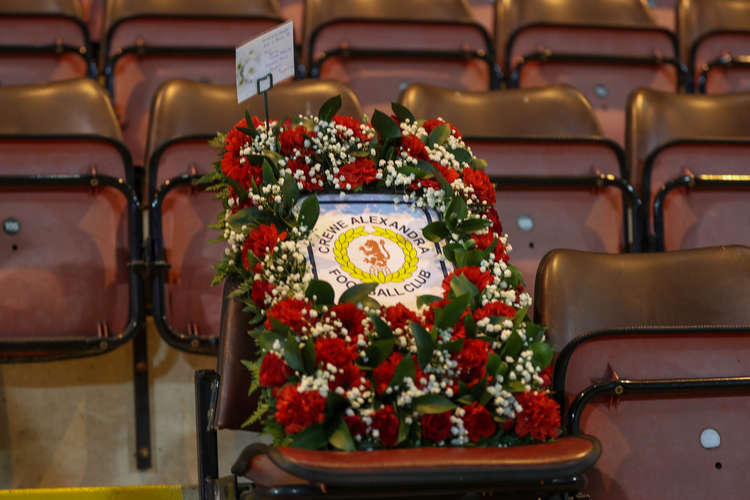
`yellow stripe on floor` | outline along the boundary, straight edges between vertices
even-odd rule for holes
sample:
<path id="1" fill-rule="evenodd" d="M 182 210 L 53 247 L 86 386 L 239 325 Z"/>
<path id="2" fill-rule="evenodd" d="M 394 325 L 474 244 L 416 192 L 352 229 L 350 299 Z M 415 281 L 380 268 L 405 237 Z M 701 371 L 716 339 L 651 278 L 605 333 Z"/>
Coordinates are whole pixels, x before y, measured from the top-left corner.
<path id="1" fill-rule="evenodd" d="M 183 500 L 182 487 L 178 485 L 161 485 L 157 486 L 104 487 L 36 489 L 0 490 L 0 499 L 45 500 L 43 499 L 58 500 L 124 500 L 128 499 L 139 500 Z"/>

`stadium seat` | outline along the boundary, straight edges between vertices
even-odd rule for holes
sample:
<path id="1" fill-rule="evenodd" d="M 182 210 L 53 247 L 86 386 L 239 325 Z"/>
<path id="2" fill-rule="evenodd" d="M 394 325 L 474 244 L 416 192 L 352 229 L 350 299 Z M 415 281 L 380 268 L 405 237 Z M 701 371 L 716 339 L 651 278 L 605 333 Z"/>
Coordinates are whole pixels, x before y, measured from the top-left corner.
<path id="1" fill-rule="evenodd" d="M 293 21 L 294 25 L 294 31 L 295 43 L 299 44 L 301 42 L 303 34 L 302 33 L 303 25 L 305 0 L 280 0 L 280 5 L 281 13 L 284 19 Z"/>
<path id="2" fill-rule="evenodd" d="M 678 0 L 647 0 L 647 4 L 650 12 L 656 23 L 671 31 L 676 31 L 676 11 Z"/>
<path id="3" fill-rule="evenodd" d="M 723 93 L 750 90 L 750 3 L 736 0 L 680 0 L 678 7 L 678 23 L 682 57 L 692 72 L 696 87 L 701 93 Z"/>
<path id="4" fill-rule="evenodd" d="M 642 0 L 507 0 L 497 3 L 496 54 L 508 76 L 510 87 L 529 87 L 555 83 L 571 84 L 583 92 L 595 109 L 605 135 L 623 144 L 625 127 L 624 111 L 628 93 L 634 88 L 648 87 L 669 91 L 677 90 L 686 71 L 677 58 L 677 43 L 673 33 L 655 23 Z"/>
<path id="5" fill-rule="evenodd" d="M 351 87 L 362 101 L 365 112 L 370 116 L 375 108 L 388 110 L 390 102 L 396 100 L 400 91 L 413 82 L 421 82 L 468 90 L 488 90 L 500 84 L 493 68 L 492 47 L 488 32 L 473 18 L 465 0 L 381 0 L 377 2 L 366 0 L 306 0 L 303 56 L 309 76 L 337 79 Z"/>
<path id="6" fill-rule="evenodd" d="M 154 100 L 149 131 L 147 172 L 149 199 L 151 203 L 150 222 L 154 267 L 158 270 L 153 279 L 153 314 L 160 333 L 171 345 L 185 350 L 215 354 L 218 339 L 221 304 L 221 289 L 210 286 L 214 272 L 211 267 L 219 261 L 224 250 L 223 244 L 207 245 L 219 234 L 207 226 L 215 223 L 219 207 L 213 195 L 191 186 L 193 180 L 210 171 L 219 151 L 209 146 L 208 141 L 219 131 L 227 131 L 244 116 L 244 109 L 263 120 L 264 114 L 263 97 L 256 97 L 238 105 L 234 86 L 210 84 L 185 80 L 170 80 L 160 87 Z M 361 117 L 362 113 L 358 100 L 351 90 L 338 82 L 319 80 L 305 80 L 275 87 L 269 93 L 270 118 L 279 120 L 300 114 L 314 114 L 327 99 L 336 95 L 343 95 L 341 113 Z"/>
<path id="7" fill-rule="evenodd" d="M 121 122 L 125 141 L 137 165 L 144 161 L 150 106 L 156 90 L 163 81 L 174 78 L 185 78 L 215 83 L 235 83 L 235 47 L 263 31 L 276 25 L 282 20 L 277 1 L 270 0 L 218 0 L 211 2 L 192 0 L 166 0 L 158 2 L 147 0 L 108 0 L 104 23 L 105 37 L 102 41 L 101 54 L 108 87 Z"/>
<path id="8" fill-rule="evenodd" d="M 639 203 L 634 191 L 624 179 L 623 151 L 616 143 L 603 137 L 591 106 L 578 90 L 563 85 L 495 92 L 462 92 L 415 84 L 405 90 L 399 101 L 419 118 L 439 116 L 456 126 L 476 156 L 488 162 L 486 171 L 497 187 L 496 207 L 513 248 L 510 261 L 520 269 L 526 280 L 527 289 L 533 296 L 534 278 L 540 260 L 552 248 L 565 248 L 616 253 L 638 250 L 633 214 Z"/>
<path id="9" fill-rule="evenodd" d="M 651 236 L 650 247 L 654 250 L 694 248 L 724 244 L 750 245 L 750 169 L 746 161 L 750 152 L 750 92 L 724 95 L 694 95 L 665 93 L 641 88 L 632 94 L 628 106 L 627 154 L 632 183 L 640 188 L 645 221 Z"/>
<path id="10" fill-rule="evenodd" d="M 748 443 L 743 415 L 749 410 L 750 366 L 744 354 L 750 346 L 750 312 L 745 301 L 750 284 L 750 248 L 737 246 L 634 255 L 608 255 L 569 251 L 555 251 L 546 256 L 537 279 L 537 319 L 549 327 L 549 338 L 560 352 L 555 364 L 554 389 L 567 408 L 568 433 L 582 432 L 595 436 L 602 441 L 602 457 L 590 473 L 587 491 L 592 497 L 619 500 L 638 498 L 739 498 L 750 484 L 742 466 L 748 458 Z"/>
<path id="11" fill-rule="evenodd" d="M 142 254 L 142 215 L 134 188 L 132 166 L 113 109 L 105 92 L 94 80 L 83 78 L 54 83 L 0 88 L 0 207 L 0 261 L 0 362 L 43 361 L 106 353 L 133 338 L 137 463 L 139 469 L 151 467 L 149 419 L 148 362 L 146 347 L 143 276 L 145 265 Z"/>
<path id="12" fill-rule="evenodd" d="M 98 43 L 100 39 L 105 8 L 107 0 L 81 0 L 80 2 L 83 12 L 83 19 L 87 26 L 92 42 Z"/>
<path id="13" fill-rule="evenodd" d="M 77 0 L 1 0 L 0 5 L 0 86 L 20 85 L 53 81 L 96 75 L 87 29 L 83 21 L 81 7 Z"/>
<path id="14" fill-rule="evenodd" d="M 239 477 L 253 480 L 252 490 L 244 491 L 239 499 L 298 498 L 303 499 L 400 498 L 462 498 L 492 492 L 504 498 L 530 499 L 573 497 L 584 485 L 583 472 L 595 462 L 600 452 L 597 441 L 588 436 L 563 436 L 550 443 L 504 448 L 424 448 L 346 452 L 314 451 L 283 447 L 275 448 L 256 442 L 245 448 L 232 467 L 235 499 Z M 203 370 L 196 373 L 196 405 L 201 499 L 214 498 L 217 490 L 227 483 L 218 478 L 217 429 L 241 429 L 243 421 L 252 413 L 258 401 L 247 396 L 251 378 L 240 360 L 251 359 L 256 355 L 251 337 L 247 334 L 249 318 L 238 301 L 225 299 L 222 310 L 221 342 L 217 372 Z M 225 288 L 225 294 L 235 286 L 229 282 Z"/>

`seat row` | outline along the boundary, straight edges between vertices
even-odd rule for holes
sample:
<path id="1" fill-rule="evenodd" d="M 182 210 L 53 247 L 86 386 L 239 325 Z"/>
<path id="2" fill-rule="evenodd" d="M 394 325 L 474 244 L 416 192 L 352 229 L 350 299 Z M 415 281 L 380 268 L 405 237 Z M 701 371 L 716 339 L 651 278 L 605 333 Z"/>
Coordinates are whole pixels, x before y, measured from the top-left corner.
<path id="1" fill-rule="evenodd" d="M 535 320 L 548 327 L 547 337 L 557 352 L 552 385 L 562 408 L 566 449 L 551 450 L 545 444 L 490 451 L 478 457 L 470 451 L 449 463 L 456 450 L 444 449 L 446 482 L 440 491 L 447 498 L 460 498 L 465 491 L 513 492 L 512 498 L 583 498 L 621 500 L 640 498 L 677 498 L 689 500 L 744 497 L 750 486 L 750 478 L 744 471 L 750 443 L 746 429 L 750 384 L 750 310 L 746 304 L 750 287 L 750 247 L 732 246 L 659 253 L 614 255 L 558 249 L 545 255 L 536 278 Z M 220 481 L 217 464 L 217 429 L 244 430 L 242 424 L 258 403 L 247 396 L 251 378 L 240 361 L 256 356 L 246 329 L 249 316 L 238 302 L 227 299 L 222 325 L 218 371 L 199 371 L 196 375 L 196 403 L 200 486 L 203 499 L 215 498 L 225 485 L 233 484 L 238 498 L 382 498 L 395 490 L 405 496 L 435 485 L 433 462 L 406 461 L 403 450 L 377 451 L 377 460 L 358 457 L 356 476 L 348 469 L 334 475 L 338 454 L 268 447 L 256 442 L 257 434 L 247 434 L 248 445 L 233 465 L 234 481 Z M 580 475 L 580 460 L 587 454 L 571 457 L 575 437 L 593 436 L 602 446 L 597 463 L 586 471 L 586 486 Z M 475 475 L 476 470 L 491 471 L 491 479 Z M 465 477 L 453 478 L 457 468 Z M 252 486 L 237 479 L 252 479 Z"/>
<path id="2" fill-rule="evenodd" d="M 699 0 L 681 1 L 679 8 L 679 36 L 655 23 L 643 0 L 507 0 L 495 3 L 495 39 L 473 14 L 465 0 L 391 0 L 371 1 L 306 0 L 300 36 L 298 75 L 340 80 L 354 89 L 367 112 L 386 105 L 411 83 L 426 83 L 455 89 L 480 91 L 508 87 L 528 87 L 567 82 L 582 91 L 593 105 L 608 137 L 624 142 L 624 108 L 629 91 L 641 86 L 672 92 L 696 87 L 710 93 L 746 90 L 750 47 L 750 9 L 747 2 Z M 126 143 L 137 166 L 144 161 L 150 103 L 158 86 L 171 77 L 228 84 L 235 82 L 235 46 L 284 21 L 285 14 L 273 0 L 200 2 L 192 0 L 143 1 L 107 0 L 97 61 L 76 0 L 57 0 L 40 2 L 0 2 L 0 22 L 3 26 L 0 42 L 0 81 L 5 85 L 55 80 L 102 73 L 115 105 Z"/>
<path id="3" fill-rule="evenodd" d="M 152 106 L 146 169 L 146 194 L 140 197 L 132 164 L 106 93 L 89 78 L 49 84 L 0 88 L 0 101 L 7 112 L 0 121 L 0 218 L 3 222 L 0 244 L 6 263 L 1 271 L 0 335 L 16 347 L 4 349 L 4 357 L 31 359 L 59 356 L 56 345 L 87 353 L 103 352 L 130 338 L 143 322 L 149 305 L 160 333 L 173 346 L 195 352 L 215 353 L 218 338 L 219 290 L 208 285 L 224 248 L 206 243 L 219 235 L 210 227 L 218 210 L 211 194 L 194 187 L 193 180 L 209 171 L 217 153 L 207 142 L 218 130 L 228 130 L 243 114 L 245 104 L 237 105 L 233 87 L 174 79 L 160 87 Z M 694 96 L 639 90 L 631 98 L 628 154 L 603 136 L 590 105 L 578 91 L 565 85 L 501 92 L 460 92 L 414 84 L 404 91 L 400 101 L 418 116 L 440 116 L 456 125 L 475 154 L 488 160 L 487 172 L 497 186 L 496 205 L 514 248 L 512 260 L 520 268 L 533 294 L 533 278 L 543 254 L 557 247 L 612 253 L 704 247 L 719 244 L 749 244 L 750 171 L 746 165 L 750 95 Z M 328 97 L 344 95 L 343 113 L 361 117 L 361 105 L 352 90 L 335 81 L 305 80 L 274 88 L 268 95 L 272 120 L 315 111 Z M 263 116 L 262 97 L 247 102 L 251 114 Z"/>

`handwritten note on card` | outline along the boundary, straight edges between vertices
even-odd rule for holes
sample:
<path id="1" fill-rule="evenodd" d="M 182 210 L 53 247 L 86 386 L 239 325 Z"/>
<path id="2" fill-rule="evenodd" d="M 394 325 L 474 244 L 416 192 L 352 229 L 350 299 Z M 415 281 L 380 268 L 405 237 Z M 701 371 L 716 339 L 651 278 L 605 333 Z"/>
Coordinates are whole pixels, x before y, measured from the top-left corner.
<path id="1" fill-rule="evenodd" d="M 270 80 L 267 75 L 272 75 L 274 85 L 285 79 L 294 76 L 294 51 L 293 22 L 289 21 L 277 27 L 265 32 L 251 41 L 247 42 L 236 49 L 236 81 L 238 104 L 258 93 L 258 82 L 262 83 L 260 89 L 261 93 L 270 87 Z"/>

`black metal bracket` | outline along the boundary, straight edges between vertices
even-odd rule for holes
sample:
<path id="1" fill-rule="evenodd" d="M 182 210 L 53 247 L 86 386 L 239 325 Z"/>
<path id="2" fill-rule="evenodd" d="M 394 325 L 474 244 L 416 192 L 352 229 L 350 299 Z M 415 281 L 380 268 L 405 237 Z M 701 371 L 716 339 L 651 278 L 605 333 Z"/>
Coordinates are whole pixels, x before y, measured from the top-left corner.
<path id="1" fill-rule="evenodd" d="M 710 175 L 708 174 L 696 175 L 689 173 L 688 174 L 675 178 L 667 182 L 659 189 L 653 203 L 654 225 L 654 234 L 652 238 L 652 250 L 657 251 L 665 251 L 665 246 L 664 209 L 666 198 L 674 189 L 684 187 L 691 189 L 750 189 L 750 175 L 727 174 L 725 175 Z"/>
<path id="2" fill-rule="evenodd" d="M 213 493 L 218 476 L 218 455 L 217 434 L 213 422 L 215 411 L 214 395 L 218 390 L 219 375 L 213 370 L 198 370 L 195 374 L 196 414 L 196 428 L 197 442 L 199 487 L 201 500 L 212 500 L 214 497 Z"/>
<path id="3" fill-rule="evenodd" d="M 151 437 L 150 432 L 150 413 L 148 371 L 149 363 L 148 358 L 146 328 L 143 324 L 136 333 L 133 340 L 133 374 L 135 402 L 136 444 L 136 462 L 138 470 L 145 470 L 150 468 L 152 464 Z"/>

